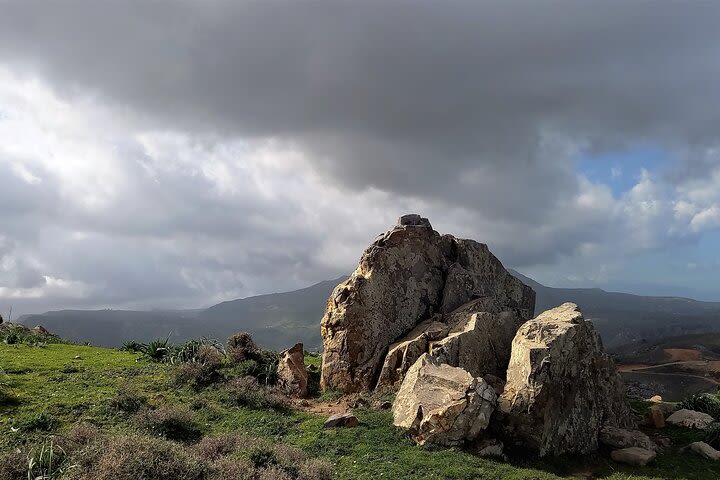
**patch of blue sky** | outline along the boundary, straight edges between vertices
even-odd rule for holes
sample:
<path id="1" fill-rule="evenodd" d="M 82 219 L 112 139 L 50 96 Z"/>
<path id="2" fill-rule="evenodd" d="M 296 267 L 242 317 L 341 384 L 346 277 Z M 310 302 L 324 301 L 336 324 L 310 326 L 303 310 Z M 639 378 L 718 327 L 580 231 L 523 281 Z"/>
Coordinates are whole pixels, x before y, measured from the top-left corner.
<path id="1" fill-rule="evenodd" d="M 606 152 L 595 154 L 582 154 L 578 160 L 578 167 L 581 173 L 587 177 L 591 182 L 604 184 L 608 186 L 616 198 L 633 188 L 639 181 L 643 169 L 653 174 L 659 171 L 669 163 L 669 154 L 662 149 L 650 146 L 643 146 L 622 151 Z"/>

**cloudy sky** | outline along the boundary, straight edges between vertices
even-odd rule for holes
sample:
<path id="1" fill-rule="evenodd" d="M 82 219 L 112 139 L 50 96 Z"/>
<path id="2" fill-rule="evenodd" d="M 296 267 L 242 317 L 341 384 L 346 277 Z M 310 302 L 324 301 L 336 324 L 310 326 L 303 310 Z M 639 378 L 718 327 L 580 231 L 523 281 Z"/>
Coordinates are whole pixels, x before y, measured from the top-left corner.
<path id="1" fill-rule="evenodd" d="M 364 247 L 405 212 L 418 212 L 429 218 L 437 230 L 485 241 L 503 262 L 551 286 L 594 286 L 650 294 L 678 294 L 720 300 L 720 2 L 406 1 L 67 1 L 0 0 L 0 312 L 23 313 L 70 307 L 180 308 L 205 306 L 221 300 L 297 288 L 351 271 Z"/>

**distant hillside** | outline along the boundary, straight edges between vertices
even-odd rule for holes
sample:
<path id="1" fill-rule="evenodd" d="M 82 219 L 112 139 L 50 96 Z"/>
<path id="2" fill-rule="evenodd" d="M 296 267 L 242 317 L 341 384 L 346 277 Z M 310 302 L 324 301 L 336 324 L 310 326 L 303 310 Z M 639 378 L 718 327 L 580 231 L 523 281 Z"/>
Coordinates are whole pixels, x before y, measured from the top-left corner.
<path id="1" fill-rule="evenodd" d="M 65 338 L 81 342 L 88 341 L 94 345 L 117 346 L 130 339 L 144 341 L 169 335 L 176 341 L 202 336 L 223 339 L 235 332 L 242 330 L 251 332 L 260 344 L 273 349 L 285 348 L 298 341 L 305 343 L 307 349 L 319 349 L 321 345 L 319 325 L 327 299 L 332 289 L 347 277 L 341 277 L 295 291 L 263 295 L 224 302 L 203 310 L 171 311 L 125 311 L 121 310 L 77 311 L 68 310 L 21 317 L 20 322 L 30 326 L 40 324 Z M 607 348 L 644 340 L 711 331 L 720 331 L 720 303 L 702 302 L 678 297 L 651 297 L 609 292 L 598 289 L 571 289 L 547 287 L 516 272 L 511 272 L 537 292 L 536 313 L 568 301 L 576 302 L 596 325 Z"/>
<path id="2" fill-rule="evenodd" d="M 192 338 L 205 337 L 223 340 L 237 331 L 250 331 L 258 343 L 268 348 L 283 349 L 301 340 L 308 350 L 319 350 L 322 344 L 319 329 L 319 324 L 328 297 L 333 288 L 346 277 L 333 280 L 324 281 L 306 288 L 290 292 L 263 295 L 224 302 L 203 310 L 149 311 L 103 310 L 94 311 L 64 310 L 20 317 L 19 322 L 29 326 L 42 325 L 50 331 L 70 340 L 78 342 L 89 342 L 94 345 L 116 347 L 128 340 L 146 341 L 169 336 L 176 342 Z"/>
<path id="3" fill-rule="evenodd" d="M 515 271 L 510 272 L 536 291 L 536 314 L 562 303 L 570 301 L 579 305 L 587 318 L 591 318 L 602 337 L 606 347 L 618 346 L 638 341 L 713 331 L 720 331 L 720 302 L 704 302 L 678 297 L 663 297 L 641 296 L 623 293 L 609 292 L 595 288 L 559 288 L 547 287 Z"/>

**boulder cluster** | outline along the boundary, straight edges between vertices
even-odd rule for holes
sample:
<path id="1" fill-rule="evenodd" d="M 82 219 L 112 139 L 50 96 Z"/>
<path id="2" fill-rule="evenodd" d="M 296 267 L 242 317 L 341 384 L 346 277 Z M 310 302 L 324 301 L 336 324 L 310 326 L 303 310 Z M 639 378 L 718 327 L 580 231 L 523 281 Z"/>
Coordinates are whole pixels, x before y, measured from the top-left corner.
<path id="1" fill-rule="evenodd" d="M 625 401 L 625 388 L 592 323 L 585 320 L 577 305 L 567 303 L 534 317 L 535 292 L 508 272 L 484 244 L 437 233 L 426 218 L 405 214 L 392 229 L 377 238 L 363 254 L 358 266 L 349 279 L 337 286 L 329 298 L 321 325 L 324 346 L 321 387 L 346 393 L 391 390 L 398 392 L 392 408 L 396 425 L 406 429 L 418 443 L 493 445 L 493 452 L 500 441 L 532 449 L 542 456 L 596 451 L 602 429 L 615 435 L 632 425 L 630 410 Z"/>

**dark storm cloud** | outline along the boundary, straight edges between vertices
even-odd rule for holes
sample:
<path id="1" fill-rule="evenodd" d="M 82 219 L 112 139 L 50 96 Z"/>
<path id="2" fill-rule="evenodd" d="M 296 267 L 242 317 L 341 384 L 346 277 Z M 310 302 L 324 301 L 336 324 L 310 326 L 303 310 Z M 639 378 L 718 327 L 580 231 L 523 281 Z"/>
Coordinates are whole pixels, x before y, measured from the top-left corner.
<path id="1" fill-rule="evenodd" d="M 93 91 L 151 116 L 161 125 L 247 136 L 276 136 L 294 141 L 314 154 L 325 172 L 353 187 L 375 186 L 408 194 L 437 196 L 459 203 L 473 200 L 485 204 L 495 193 L 459 182 L 467 172 L 485 164 L 501 165 L 507 175 L 524 181 L 529 196 L 542 199 L 542 206 L 558 201 L 557 187 L 574 188 L 565 161 L 555 164 L 539 156 L 539 145 L 548 131 L 600 148 L 632 142 L 675 143 L 716 141 L 718 87 L 720 31 L 716 25 L 720 6 L 713 2 L 222 2 L 21 2 L 5 4 L 0 22 L 1 58 L 42 69 L 58 88 L 68 91 Z M 541 212 L 531 207 L 501 214 L 535 217 Z"/>
<path id="2" fill-rule="evenodd" d="M 347 271 L 358 253 L 342 253 L 334 269 L 317 259 L 319 249 L 334 260 L 336 249 L 363 247 L 368 228 L 381 228 L 407 204 L 422 206 L 437 228 L 488 241 L 495 252 L 514 266 L 547 264 L 597 243 L 643 244 L 631 235 L 662 237 L 672 213 L 630 207 L 658 204 L 651 187 L 638 192 L 631 206 L 615 206 L 607 192 L 578 179 L 577 155 L 644 145 L 679 153 L 684 162 L 666 175 L 671 184 L 704 177 L 718 166 L 717 156 L 707 152 L 718 143 L 720 88 L 720 4 L 716 2 L 536 1 L 492 2 L 342 1 L 42 1 L 0 1 L 0 65 L 49 83 L 69 105 L 101 104 L 132 123 L 115 136 L 100 123 L 87 137 L 108 138 L 118 157 L 117 179 L 100 178 L 116 190 L 96 209 L 59 200 L 66 178 L 36 170 L 43 183 L 20 181 L 11 159 L 0 158 L 0 176 L 16 179 L 0 190 L 0 215 L 7 219 L 0 232 L 15 242 L 6 259 L 38 252 L 38 265 L 14 261 L 6 286 L 28 288 L 39 282 L 38 272 L 81 281 L 78 295 L 98 303 L 190 299 L 200 305 L 213 293 L 237 295 L 237 287 L 252 281 L 254 292 L 296 287 Z M 218 194 L 216 182 L 198 168 L 164 169 L 189 151 L 199 165 L 217 154 L 213 145 L 236 141 L 261 142 L 270 138 L 302 153 L 312 166 L 296 175 L 320 174 L 325 184 L 311 183 L 313 199 L 294 198 L 290 180 L 264 179 L 277 195 L 265 196 L 258 184 L 239 182 L 239 192 Z M 151 155 L 134 134 L 169 131 L 206 140 L 198 146 L 163 144 Z M 327 189 L 340 185 L 350 199 L 376 189 L 389 195 L 373 205 L 347 202 L 320 206 Z M 368 209 L 359 213 L 347 210 L 359 205 Z"/>

